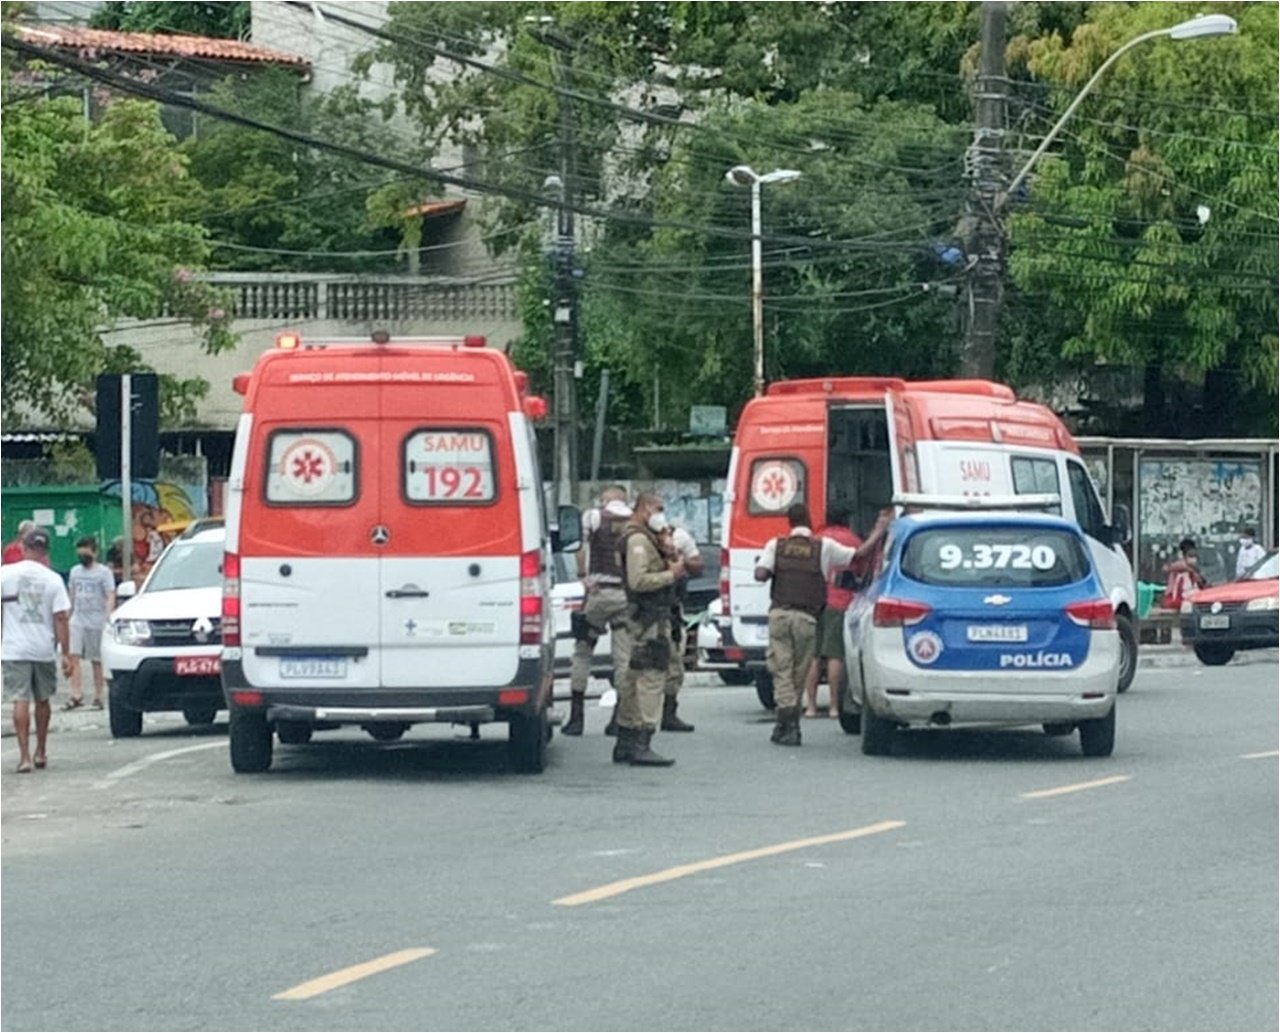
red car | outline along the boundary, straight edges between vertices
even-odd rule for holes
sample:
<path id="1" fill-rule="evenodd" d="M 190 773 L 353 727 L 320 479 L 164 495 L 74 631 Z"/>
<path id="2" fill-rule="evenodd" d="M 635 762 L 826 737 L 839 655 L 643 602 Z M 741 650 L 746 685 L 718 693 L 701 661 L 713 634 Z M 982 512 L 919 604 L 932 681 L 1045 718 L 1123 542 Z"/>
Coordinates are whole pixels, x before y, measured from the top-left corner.
<path id="1" fill-rule="evenodd" d="M 1200 590 L 1181 604 L 1181 626 L 1183 641 L 1192 645 L 1201 663 L 1214 666 L 1226 664 L 1238 650 L 1273 647 L 1279 645 L 1278 620 L 1280 613 L 1280 554 L 1273 550 L 1241 578 L 1232 582 Z"/>

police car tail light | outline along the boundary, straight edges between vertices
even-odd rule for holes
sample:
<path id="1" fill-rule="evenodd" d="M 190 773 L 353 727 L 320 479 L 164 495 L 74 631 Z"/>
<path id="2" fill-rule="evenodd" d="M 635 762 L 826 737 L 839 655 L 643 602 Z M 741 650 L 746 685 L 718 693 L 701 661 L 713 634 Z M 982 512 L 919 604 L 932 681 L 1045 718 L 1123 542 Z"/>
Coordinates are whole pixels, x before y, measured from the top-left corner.
<path id="1" fill-rule="evenodd" d="M 240 560 L 238 554 L 228 552 L 224 554 L 223 571 L 223 592 L 221 622 L 221 633 L 223 646 L 237 647 L 241 646 L 240 614 Z"/>
<path id="2" fill-rule="evenodd" d="M 877 600 L 873 612 L 873 624 L 877 627 L 901 627 L 917 624 L 930 614 L 932 608 L 927 604 L 915 601 L 885 597 Z"/>
<path id="3" fill-rule="evenodd" d="M 1111 630 L 1117 628 L 1114 607 L 1110 599 L 1102 599 L 1086 600 L 1070 604 L 1064 609 L 1067 615 L 1075 624 L 1095 630 Z"/>
<path id="4" fill-rule="evenodd" d="M 525 553 L 521 556 L 520 603 L 520 645 L 538 645 L 542 642 L 543 622 L 543 599 L 541 579 L 542 558 L 538 549 Z"/>
<path id="5" fill-rule="evenodd" d="M 719 593 L 723 600 L 723 612 L 728 615 L 731 611 L 729 607 L 730 591 L 730 551 L 726 548 L 722 548 L 720 554 L 720 566 Z"/>

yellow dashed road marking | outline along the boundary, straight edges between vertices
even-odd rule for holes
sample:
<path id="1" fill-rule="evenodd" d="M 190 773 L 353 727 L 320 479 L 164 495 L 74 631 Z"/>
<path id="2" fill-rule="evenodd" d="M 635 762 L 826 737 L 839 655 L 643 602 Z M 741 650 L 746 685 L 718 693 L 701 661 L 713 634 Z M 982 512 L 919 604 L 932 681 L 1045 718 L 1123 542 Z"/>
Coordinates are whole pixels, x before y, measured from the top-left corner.
<path id="1" fill-rule="evenodd" d="M 1035 799 L 1053 797 L 1125 782 L 1131 780 L 1132 776 L 1124 775 L 1118 775 L 1105 778 L 1020 794 L 1023 799 Z"/>
<path id="2" fill-rule="evenodd" d="M 571 907 L 597 902 L 635 890 L 716 869 L 798 850 L 861 838 L 901 828 L 907 823 L 900 821 L 884 821 L 878 823 L 847 831 L 782 843 L 673 867 L 649 874 L 621 880 L 552 901 L 556 905 Z"/>
<path id="3" fill-rule="evenodd" d="M 313 979 L 274 995 L 272 1000 L 305 1000 L 347 985 L 360 980 L 432 955 L 437 952 L 431 948 L 413 948 L 396 952 Z"/>

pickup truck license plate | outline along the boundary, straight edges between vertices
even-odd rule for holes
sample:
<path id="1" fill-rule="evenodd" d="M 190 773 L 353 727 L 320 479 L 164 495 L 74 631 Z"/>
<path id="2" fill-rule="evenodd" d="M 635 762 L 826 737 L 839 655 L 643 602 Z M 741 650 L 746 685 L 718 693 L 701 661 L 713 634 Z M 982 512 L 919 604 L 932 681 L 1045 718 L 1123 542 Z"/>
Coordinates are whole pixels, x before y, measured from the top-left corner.
<path id="1" fill-rule="evenodd" d="M 1027 625 L 997 624 L 995 625 L 968 625 L 967 630 L 967 639 L 971 642 L 1025 643 L 1028 639 Z"/>
<path id="2" fill-rule="evenodd" d="M 1222 630 L 1230 628 L 1230 619 L 1229 615 L 1209 615 L 1201 616 L 1199 622 L 1199 628 L 1209 630 Z"/>
<path id="3" fill-rule="evenodd" d="M 174 671 L 177 676 L 210 676 L 220 674 L 221 668 L 220 656 L 189 656 L 187 657 L 176 657 L 174 661 Z"/>
<path id="4" fill-rule="evenodd" d="M 280 659 L 280 676 L 284 678 L 311 679 L 340 679 L 346 676 L 346 658 L 322 657 L 293 657 Z"/>

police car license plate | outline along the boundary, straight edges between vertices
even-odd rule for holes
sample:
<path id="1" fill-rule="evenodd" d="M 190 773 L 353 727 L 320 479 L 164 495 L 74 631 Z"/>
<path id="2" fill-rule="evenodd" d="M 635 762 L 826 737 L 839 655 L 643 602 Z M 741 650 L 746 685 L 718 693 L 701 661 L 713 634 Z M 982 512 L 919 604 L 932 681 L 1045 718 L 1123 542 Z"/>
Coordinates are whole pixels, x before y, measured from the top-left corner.
<path id="1" fill-rule="evenodd" d="M 995 625 L 968 625 L 967 630 L 967 641 L 974 642 L 1022 643 L 1028 641 L 1028 630 L 1027 625 L 997 624 Z"/>
<path id="2" fill-rule="evenodd" d="M 1207 615 L 1200 617 L 1199 624 L 1201 629 L 1212 630 L 1222 630 L 1230 628 L 1230 619 L 1229 615 Z"/>
<path id="3" fill-rule="evenodd" d="M 280 659 L 280 677 L 285 678 L 345 678 L 347 659 L 328 657 L 295 657 Z"/>

